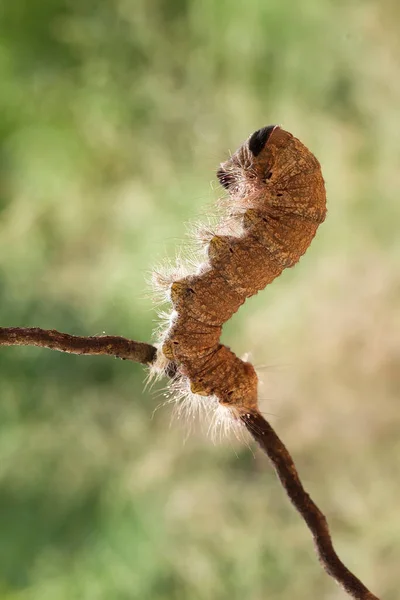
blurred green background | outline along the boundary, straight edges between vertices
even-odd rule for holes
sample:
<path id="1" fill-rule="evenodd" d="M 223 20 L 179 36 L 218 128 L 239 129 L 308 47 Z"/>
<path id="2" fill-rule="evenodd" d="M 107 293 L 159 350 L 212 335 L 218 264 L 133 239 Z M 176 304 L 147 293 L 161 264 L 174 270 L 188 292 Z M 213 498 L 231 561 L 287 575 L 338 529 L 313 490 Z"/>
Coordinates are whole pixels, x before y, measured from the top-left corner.
<path id="1" fill-rule="evenodd" d="M 328 217 L 302 262 L 246 304 L 224 329 L 224 338 L 240 355 L 249 350 L 263 380 L 262 408 L 292 451 L 305 485 L 329 518 L 336 546 L 344 561 L 382 598 L 395 600 L 399 586 L 400 536 L 400 271 L 400 116 L 400 4 L 395 0 L 246 0 L 127 0 L 74 2 L 69 0 L 3 0 L 0 7 L 0 325 L 39 326 L 85 335 L 116 334 L 149 341 L 156 317 L 145 280 L 153 265 L 185 243 L 185 222 L 206 215 L 220 193 L 214 173 L 219 163 L 256 128 L 277 122 L 300 138 L 320 159 L 328 190 Z M 213 445 L 202 428 L 172 420 L 169 405 L 153 412 L 164 399 L 161 391 L 142 391 L 145 373 L 139 365 L 107 358 L 75 357 L 27 347 L 0 349 L 0 600 L 159 600 L 188 598 L 198 600 L 346 598 L 345 594 L 320 570 L 306 526 L 293 511 L 264 456 L 234 439 Z"/>

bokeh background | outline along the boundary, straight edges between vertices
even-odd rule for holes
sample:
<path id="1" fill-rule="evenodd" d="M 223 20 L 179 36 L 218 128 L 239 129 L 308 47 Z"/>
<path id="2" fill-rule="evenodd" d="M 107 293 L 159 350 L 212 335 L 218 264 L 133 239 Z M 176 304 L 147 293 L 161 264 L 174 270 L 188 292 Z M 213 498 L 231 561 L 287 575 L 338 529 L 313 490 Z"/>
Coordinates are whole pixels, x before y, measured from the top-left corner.
<path id="1" fill-rule="evenodd" d="M 292 452 L 306 487 L 328 516 L 339 555 L 384 600 L 398 598 L 400 549 L 400 271 L 400 115 L 400 4 L 395 0 L 246 0 L 126 0 L 74 2 L 70 0 L 15 0 L 0 3 L 0 325 L 41 326 L 83 335 L 118 334 L 149 342 L 156 317 L 145 278 L 154 265 L 186 244 L 184 223 L 207 214 L 220 193 L 214 173 L 218 164 L 254 130 L 269 123 L 279 123 L 299 137 L 319 157 L 327 184 L 329 215 L 304 259 L 241 309 L 224 330 L 223 339 L 240 354 L 249 351 L 263 378 L 262 408 Z M 285 497 L 265 457 L 250 445 L 231 438 L 214 445 L 203 427 L 171 419 L 171 406 L 157 408 L 164 400 L 161 389 L 143 391 L 145 373 L 139 365 L 107 358 L 76 357 L 32 348 L 0 349 L 0 600 L 208 600 L 345 598 L 345 594 L 323 573 L 315 557 L 309 533 Z"/>

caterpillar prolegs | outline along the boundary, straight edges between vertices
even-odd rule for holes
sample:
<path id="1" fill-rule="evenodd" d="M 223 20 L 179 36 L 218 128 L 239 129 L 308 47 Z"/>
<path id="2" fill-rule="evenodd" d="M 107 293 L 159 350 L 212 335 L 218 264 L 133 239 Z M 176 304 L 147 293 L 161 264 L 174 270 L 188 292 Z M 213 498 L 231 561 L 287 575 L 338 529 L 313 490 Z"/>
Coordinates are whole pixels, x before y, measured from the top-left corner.
<path id="1" fill-rule="evenodd" d="M 278 126 L 267 126 L 253 133 L 226 162 L 221 163 L 216 176 L 229 195 L 224 203 L 225 213 L 215 230 L 205 242 L 206 258 L 194 274 L 162 276 L 154 276 L 155 284 L 165 288 L 172 307 L 167 329 L 161 335 L 157 362 L 159 370 L 168 369 L 173 365 L 180 388 L 201 396 L 204 403 L 228 407 L 230 415 L 235 419 L 257 410 L 257 376 L 254 368 L 250 363 L 240 359 L 227 347 L 219 342 L 223 324 L 230 319 L 244 301 L 266 287 L 286 268 L 294 266 L 308 248 L 326 214 L 326 192 L 319 162 L 307 148 L 291 134 Z"/>

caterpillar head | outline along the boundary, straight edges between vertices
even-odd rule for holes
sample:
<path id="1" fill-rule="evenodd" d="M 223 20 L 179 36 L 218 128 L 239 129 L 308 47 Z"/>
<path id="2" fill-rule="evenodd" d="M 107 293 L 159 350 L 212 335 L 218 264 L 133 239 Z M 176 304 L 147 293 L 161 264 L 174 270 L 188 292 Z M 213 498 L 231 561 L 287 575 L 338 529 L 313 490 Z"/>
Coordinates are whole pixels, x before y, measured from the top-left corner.
<path id="1" fill-rule="evenodd" d="M 268 178 L 269 172 L 263 172 L 265 169 L 266 155 L 270 154 L 267 148 L 269 138 L 274 131 L 281 128 L 275 125 L 271 125 L 262 128 L 253 133 L 231 157 L 230 159 L 221 164 L 217 174 L 220 183 L 230 194 L 235 196 L 248 194 L 249 188 L 260 183 L 260 179 Z"/>
<path id="2" fill-rule="evenodd" d="M 217 176 L 222 186 L 228 191 L 231 201 L 240 209 L 267 207 L 270 213 L 277 211 L 300 215 L 309 220 L 320 223 L 324 220 L 326 212 L 326 197 L 324 183 L 319 162 L 315 157 L 297 138 L 277 125 L 270 125 L 255 131 L 226 162 L 221 163 Z"/>

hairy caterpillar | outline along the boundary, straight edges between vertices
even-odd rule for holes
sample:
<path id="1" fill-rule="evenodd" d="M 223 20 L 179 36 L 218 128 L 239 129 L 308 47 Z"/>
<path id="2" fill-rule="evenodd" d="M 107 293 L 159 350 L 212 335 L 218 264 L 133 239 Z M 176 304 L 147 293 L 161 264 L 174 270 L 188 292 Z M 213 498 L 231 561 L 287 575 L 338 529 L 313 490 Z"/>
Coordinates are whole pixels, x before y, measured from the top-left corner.
<path id="1" fill-rule="evenodd" d="M 253 133 L 227 161 L 221 164 L 217 174 L 220 183 L 228 192 L 224 216 L 214 232 L 206 241 L 206 259 L 193 274 L 185 275 L 176 271 L 166 276 L 154 275 L 155 285 L 164 288 L 173 308 L 167 317 L 168 327 L 161 335 L 158 353 L 158 370 L 168 370 L 173 365 L 176 372 L 175 387 L 196 396 L 196 400 L 215 407 L 227 407 L 229 415 L 235 419 L 257 410 L 257 375 L 251 364 L 238 358 L 229 348 L 219 342 L 223 326 L 247 298 L 255 294 L 280 275 L 283 270 L 296 264 L 310 244 L 320 223 L 324 221 L 326 213 L 326 192 L 319 162 L 309 150 L 295 137 L 278 126 L 267 126 Z"/>

